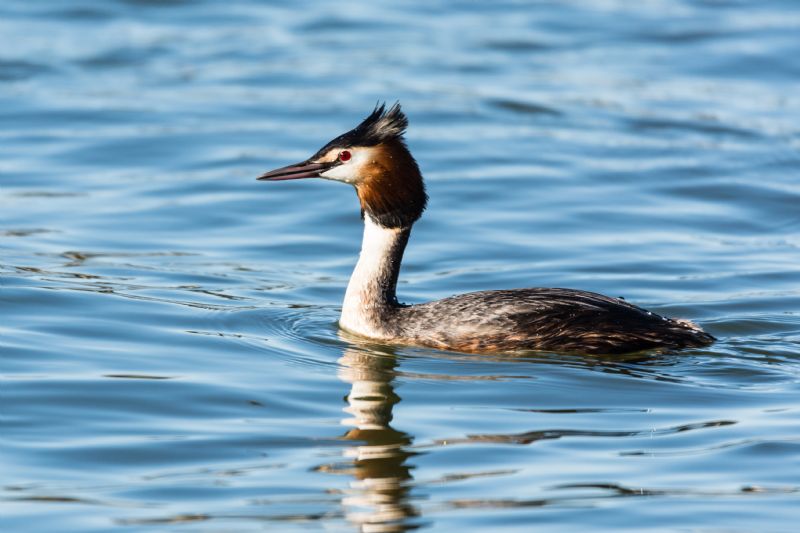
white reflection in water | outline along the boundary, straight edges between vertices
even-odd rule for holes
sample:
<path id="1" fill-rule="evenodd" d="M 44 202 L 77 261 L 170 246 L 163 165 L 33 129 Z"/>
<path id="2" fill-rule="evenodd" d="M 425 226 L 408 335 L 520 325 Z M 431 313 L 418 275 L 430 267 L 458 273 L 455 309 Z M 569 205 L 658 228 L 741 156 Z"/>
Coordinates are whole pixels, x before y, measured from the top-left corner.
<path id="1" fill-rule="evenodd" d="M 412 454 L 407 449 L 412 440 L 409 435 L 391 427 L 393 406 L 400 402 L 400 397 L 395 393 L 393 383 L 397 361 L 393 358 L 348 349 L 339 361 L 341 366 L 338 375 L 342 380 L 351 384 L 351 389 L 346 398 L 347 405 L 343 410 L 350 416 L 341 423 L 352 428 L 342 438 L 353 441 L 354 445 L 345 450 L 344 455 L 351 461 L 350 466 L 338 471 L 345 472 L 354 478 L 342 501 L 347 519 L 358 526 L 363 531 L 403 531 L 415 527 L 408 520 L 420 514 L 410 502 L 411 466 L 405 463 Z"/>

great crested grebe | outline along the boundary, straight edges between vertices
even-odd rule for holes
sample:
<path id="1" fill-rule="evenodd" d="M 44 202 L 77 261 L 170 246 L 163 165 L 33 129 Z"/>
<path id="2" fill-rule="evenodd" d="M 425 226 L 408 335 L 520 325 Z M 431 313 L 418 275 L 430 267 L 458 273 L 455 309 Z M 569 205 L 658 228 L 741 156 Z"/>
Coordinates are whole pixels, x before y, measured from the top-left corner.
<path id="1" fill-rule="evenodd" d="M 532 288 L 473 292 L 415 305 L 401 305 L 396 298 L 396 286 L 402 258 L 414 222 L 418 220 L 426 207 L 427 197 L 421 173 L 403 138 L 408 122 L 398 103 L 388 110 L 381 104 L 356 128 L 332 140 L 307 160 L 262 174 L 258 180 L 276 181 L 316 177 L 343 182 L 354 186 L 361 205 L 364 230 L 361 252 L 344 297 L 340 326 L 347 331 L 369 338 L 391 342 L 467 352 L 485 352 L 519 350 L 542 350 L 599 354 L 625 353 L 650 349 L 670 349 L 705 346 L 715 341 L 713 337 L 689 321 L 663 317 L 616 298 L 585 291 L 559 288 Z"/>

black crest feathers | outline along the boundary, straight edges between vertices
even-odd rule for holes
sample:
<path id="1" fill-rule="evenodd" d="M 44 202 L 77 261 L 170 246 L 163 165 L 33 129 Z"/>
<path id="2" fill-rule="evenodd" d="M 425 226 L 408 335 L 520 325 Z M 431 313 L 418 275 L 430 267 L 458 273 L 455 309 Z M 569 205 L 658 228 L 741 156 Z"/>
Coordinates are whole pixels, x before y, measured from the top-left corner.
<path id="1" fill-rule="evenodd" d="M 356 146 L 374 146 L 393 139 L 402 141 L 403 135 L 408 125 L 408 120 L 398 101 L 387 110 L 385 103 L 378 104 L 369 116 L 353 129 L 337 137 L 322 147 L 312 159 L 323 155 L 333 148 L 346 148 Z"/>
<path id="2" fill-rule="evenodd" d="M 387 110 L 385 104 L 376 105 L 373 111 L 362 123 L 349 133 L 352 133 L 358 145 L 365 146 L 373 146 L 390 139 L 397 139 L 402 137 L 408 125 L 408 120 L 406 116 L 402 111 L 399 102 L 397 102 Z"/>

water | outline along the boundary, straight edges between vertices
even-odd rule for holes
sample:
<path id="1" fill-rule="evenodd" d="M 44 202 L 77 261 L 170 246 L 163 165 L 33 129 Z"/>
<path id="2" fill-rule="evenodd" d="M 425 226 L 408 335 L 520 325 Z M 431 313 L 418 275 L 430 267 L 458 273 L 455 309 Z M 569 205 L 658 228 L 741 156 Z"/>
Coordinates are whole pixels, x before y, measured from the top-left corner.
<path id="1" fill-rule="evenodd" d="M 0 501 L 4 531 L 96 531 L 413 530 L 794 531 L 800 514 L 800 95 L 800 4 L 790 0 L 757 2 L 681 0 L 453 4 L 344 2 L 9 1 L 0 5 L 0 224 L 2 411 Z M 364 117 L 377 100 L 401 100 L 412 122 L 407 138 L 429 183 L 430 208 L 413 233 L 398 292 L 411 303 L 471 290 L 533 286 L 572 287 L 623 296 L 654 311 L 696 320 L 721 340 L 710 348 L 641 358 L 592 358 L 552 354 L 479 356 L 376 344 L 341 335 L 335 322 L 360 241 L 357 203 L 349 187 L 322 181 L 262 183 L 253 179 L 264 171 L 302 159 Z"/>

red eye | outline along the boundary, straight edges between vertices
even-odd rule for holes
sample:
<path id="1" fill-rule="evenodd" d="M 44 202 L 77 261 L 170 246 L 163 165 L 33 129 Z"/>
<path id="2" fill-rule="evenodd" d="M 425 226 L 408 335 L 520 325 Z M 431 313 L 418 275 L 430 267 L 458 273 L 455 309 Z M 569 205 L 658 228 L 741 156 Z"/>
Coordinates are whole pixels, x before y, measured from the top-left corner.
<path id="1" fill-rule="evenodd" d="M 345 162 L 350 160 L 352 156 L 351 152 L 344 150 L 344 151 L 340 152 L 338 156 L 339 160 L 343 162 Z"/>

